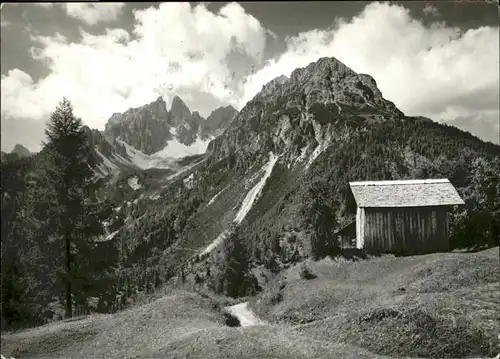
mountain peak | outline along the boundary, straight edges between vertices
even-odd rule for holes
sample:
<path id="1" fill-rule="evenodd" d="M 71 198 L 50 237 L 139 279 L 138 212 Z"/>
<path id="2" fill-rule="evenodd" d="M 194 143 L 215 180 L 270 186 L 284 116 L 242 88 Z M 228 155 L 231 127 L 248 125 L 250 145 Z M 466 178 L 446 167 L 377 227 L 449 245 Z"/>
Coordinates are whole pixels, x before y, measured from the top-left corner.
<path id="1" fill-rule="evenodd" d="M 177 107 L 180 106 L 187 107 L 187 106 L 181 98 L 177 95 L 176 94 L 173 98 L 171 108 Z"/>
<path id="2" fill-rule="evenodd" d="M 114 139 L 119 139 L 147 154 L 153 153 L 161 149 L 164 145 L 165 139 L 170 135 L 167 127 L 168 113 L 166 103 L 162 96 L 158 96 L 154 101 L 139 107 L 129 109 L 123 113 L 117 113 L 113 114 L 106 124 L 104 133 L 106 138 L 113 143 Z"/>
<path id="3" fill-rule="evenodd" d="M 172 125 L 176 126 L 180 124 L 185 122 L 185 119 L 190 118 L 192 115 L 190 110 L 180 97 L 176 95 L 173 99 L 171 107 L 169 113 Z"/>
<path id="4" fill-rule="evenodd" d="M 210 130 L 215 130 L 219 129 L 220 130 L 227 127 L 235 116 L 236 116 L 238 112 L 235 108 L 230 105 L 224 107 L 220 107 L 212 111 L 210 115 L 207 118 L 205 125 L 206 127 L 212 129 Z"/>
<path id="5" fill-rule="evenodd" d="M 15 153 L 21 157 L 23 157 L 30 156 L 31 154 L 30 150 L 28 149 L 24 146 L 20 144 L 16 144 L 12 150 L 11 153 Z"/>
<path id="6" fill-rule="evenodd" d="M 354 76 L 358 74 L 343 63 L 334 57 L 323 57 L 315 62 L 312 62 L 304 68 L 298 68 L 292 72 L 290 79 L 294 82 L 304 83 L 312 79 L 316 79 L 323 76 L 328 76 L 332 78 L 332 80 L 338 80 L 350 76 Z"/>
<path id="7" fill-rule="evenodd" d="M 215 158 L 223 158 L 236 148 L 241 152 L 249 153 L 274 151 L 294 153 L 313 148 L 321 144 L 317 151 L 328 146 L 336 136 L 334 129 L 337 123 L 353 118 L 374 121 L 399 118 L 405 115 L 390 101 L 384 99 L 373 78 L 369 75 L 357 73 L 335 58 L 324 57 L 301 68 L 294 70 L 289 78 L 282 76 L 277 77 L 265 85 L 252 101 L 248 102 L 234 119 L 225 134 L 211 143 L 208 150 L 215 153 Z"/>
<path id="8" fill-rule="evenodd" d="M 225 112 L 228 113 L 236 113 L 238 112 L 233 106 L 229 105 L 227 106 L 222 106 L 215 109 L 211 112 L 207 119 L 214 115 L 214 114 L 219 113 Z"/>
<path id="9" fill-rule="evenodd" d="M 211 116 L 206 120 L 196 111 L 192 112 L 181 98 L 175 94 L 168 111 L 166 102 L 161 95 L 155 101 L 136 108 L 130 108 L 126 112 L 113 114 L 106 124 L 104 136 L 111 143 L 118 139 L 148 155 L 158 152 L 168 147 L 168 142 L 174 140 L 186 146 L 196 145 L 217 135 L 227 126 L 238 112 L 231 106 L 222 107 L 212 112 Z M 89 129 L 84 131 L 91 137 L 93 132 Z M 92 141 L 96 144 L 101 141 Z"/>

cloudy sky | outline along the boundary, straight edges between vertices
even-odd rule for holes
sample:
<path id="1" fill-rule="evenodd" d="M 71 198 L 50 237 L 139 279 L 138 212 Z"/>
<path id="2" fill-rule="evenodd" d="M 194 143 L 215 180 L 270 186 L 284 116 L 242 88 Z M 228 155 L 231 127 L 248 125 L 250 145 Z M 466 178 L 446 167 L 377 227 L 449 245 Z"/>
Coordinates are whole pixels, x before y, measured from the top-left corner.
<path id="1" fill-rule="evenodd" d="M 46 119 L 64 95 L 73 102 L 76 114 L 91 127 L 101 129 L 112 114 L 151 102 L 162 95 L 169 104 L 174 95 L 179 95 L 191 108 L 206 116 L 218 106 L 230 104 L 240 110 L 268 81 L 283 74 L 287 76 L 296 68 L 305 66 L 321 57 L 336 57 L 355 71 L 372 75 L 384 95 L 408 115 L 422 115 L 460 127 L 488 141 L 499 143 L 499 44 L 498 13 L 495 5 L 478 2 L 308 2 L 181 3 L 44 3 L 2 4 L 1 19 L 1 149 L 8 151 L 18 142 L 35 151 L 39 150 Z"/>

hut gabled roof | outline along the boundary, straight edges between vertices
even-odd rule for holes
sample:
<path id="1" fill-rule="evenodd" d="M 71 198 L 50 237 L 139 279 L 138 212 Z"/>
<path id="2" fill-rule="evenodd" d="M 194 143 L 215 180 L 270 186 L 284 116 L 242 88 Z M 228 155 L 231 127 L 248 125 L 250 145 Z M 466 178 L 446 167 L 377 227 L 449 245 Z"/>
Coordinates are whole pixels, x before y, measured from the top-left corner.
<path id="1" fill-rule="evenodd" d="M 412 180 L 378 181 L 350 182 L 350 187 L 358 207 L 412 207 L 435 206 L 464 205 L 464 202 L 455 188 L 448 179 L 428 179 L 424 180 Z"/>

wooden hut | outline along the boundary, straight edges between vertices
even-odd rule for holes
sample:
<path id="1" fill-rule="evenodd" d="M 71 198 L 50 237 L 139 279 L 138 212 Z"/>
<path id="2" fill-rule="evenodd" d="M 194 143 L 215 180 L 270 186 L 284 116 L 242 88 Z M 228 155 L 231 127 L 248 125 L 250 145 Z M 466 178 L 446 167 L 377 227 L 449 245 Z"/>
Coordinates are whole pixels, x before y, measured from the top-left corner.
<path id="1" fill-rule="evenodd" d="M 381 181 L 351 182 L 350 187 L 357 205 L 356 226 L 356 247 L 372 252 L 412 254 L 449 251 L 448 220 L 448 214 L 452 206 L 465 204 L 460 196 L 448 179 L 428 179 L 421 180 Z"/>

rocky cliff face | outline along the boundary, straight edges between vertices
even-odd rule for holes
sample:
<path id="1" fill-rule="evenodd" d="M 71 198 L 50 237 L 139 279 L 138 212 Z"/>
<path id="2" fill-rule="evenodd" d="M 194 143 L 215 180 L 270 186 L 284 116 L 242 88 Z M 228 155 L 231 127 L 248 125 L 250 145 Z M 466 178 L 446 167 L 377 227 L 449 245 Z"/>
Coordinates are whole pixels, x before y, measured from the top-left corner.
<path id="1" fill-rule="evenodd" d="M 84 126 L 83 129 L 86 134 L 90 144 L 96 148 L 100 153 L 107 157 L 117 154 L 127 158 L 127 153 L 124 145 L 121 144 L 116 141 L 112 142 L 105 137 L 101 131 L 95 129 L 91 129 L 87 126 Z"/>
<path id="2" fill-rule="evenodd" d="M 125 146 L 117 141 L 113 141 L 105 137 L 99 130 L 91 129 L 87 126 L 83 126 L 83 130 L 86 135 L 89 142 L 93 148 L 93 156 L 92 161 L 94 164 L 94 170 L 99 177 L 106 177 L 112 175 L 117 175 L 122 169 L 129 168 L 134 168 L 136 167 L 126 150 Z"/>
<path id="3" fill-rule="evenodd" d="M 213 141 L 208 149 L 214 160 L 220 160 L 236 150 L 247 154 L 260 152 L 264 154 L 270 151 L 277 153 L 288 152 L 284 157 L 292 161 L 301 154 L 304 156 L 319 155 L 337 136 L 335 132 L 339 121 L 347 121 L 354 117 L 374 121 L 386 121 L 404 117 L 403 113 L 397 109 L 393 103 L 383 98 L 373 78 L 368 75 L 356 73 L 336 59 L 322 58 L 304 68 L 295 69 L 290 78 L 282 76 L 265 85 L 262 89 L 241 111 L 234 119 L 224 135 Z"/>
<path id="4" fill-rule="evenodd" d="M 225 107 L 215 110 L 206 121 L 197 111 L 192 112 L 180 98 L 176 95 L 168 112 L 165 101 L 160 97 L 155 101 L 142 107 L 129 110 L 122 114 L 115 113 L 107 122 L 104 133 L 109 140 L 119 139 L 148 155 L 162 151 L 167 158 L 169 151 L 168 146 L 175 147 L 181 145 L 187 147 L 196 146 L 199 153 L 203 153 L 209 141 L 225 129 L 237 112 L 233 107 Z M 187 155 L 193 155 L 192 151 L 187 150 Z M 206 145 L 199 142 L 207 142 Z"/>
<path id="5" fill-rule="evenodd" d="M 151 154 L 163 148 L 165 141 L 171 137 L 167 123 L 167 113 L 166 104 L 160 96 L 156 101 L 138 108 L 130 109 L 122 114 L 116 113 L 112 115 L 105 127 L 104 133 L 108 139 L 113 140 L 118 138 L 129 144 L 135 148 L 147 154 Z"/>
<path id="6" fill-rule="evenodd" d="M 227 128 L 238 113 L 238 111 L 231 106 L 227 106 L 225 107 L 221 107 L 215 110 L 208 116 L 206 121 L 203 124 L 203 130 L 202 132 L 203 136 L 212 136 L 216 137 L 219 135 Z"/>

